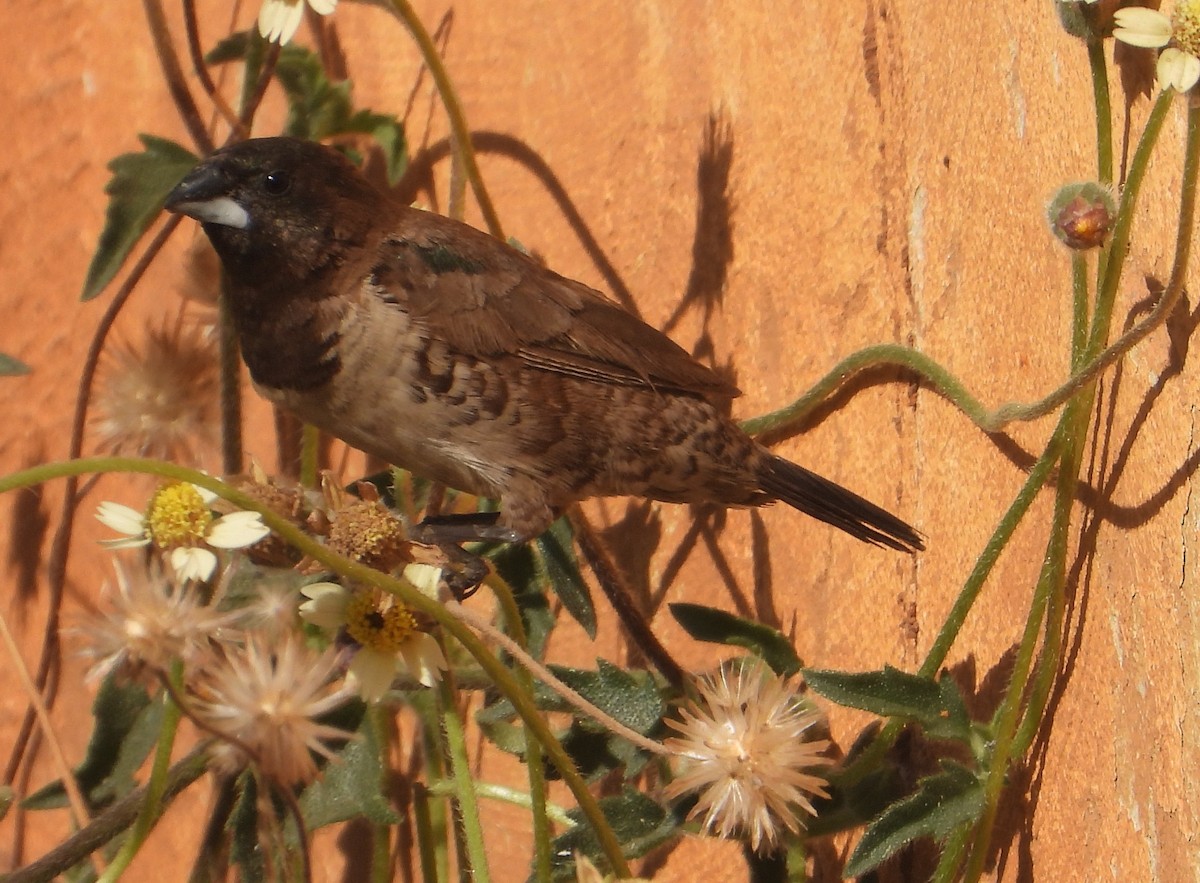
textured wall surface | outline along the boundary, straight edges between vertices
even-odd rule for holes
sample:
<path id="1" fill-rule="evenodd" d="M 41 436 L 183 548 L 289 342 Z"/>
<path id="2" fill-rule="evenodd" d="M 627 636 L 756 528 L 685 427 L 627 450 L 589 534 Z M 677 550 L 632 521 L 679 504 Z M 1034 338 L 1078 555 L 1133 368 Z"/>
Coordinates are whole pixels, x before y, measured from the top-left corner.
<path id="1" fill-rule="evenodd" d="M 766 2 L 462 0 L 452 5 L 424 0 L 416 6 L 441 46 L 476 136 L 483 171 L 507 231 L 561 272 L 635 304 L 644 317 L 703 358 L 732 371 L 744 393 L 735 412 L 748 417 L 787 404 L 852 350 L 877 342 L 911 343 L 948 367 L 987 405 L 1038 398 L 1066 376 L 1070 312 L 1068 259 L 1044 229 L 1043 206 L 1060 183 L 1094 175 L 1091 87 L 1082 46 L 1061 32 L 1048 2 L 938 5 L 911 0 L 789 5 Z M 1067 663 L 1042 737 L 1001 819 L 995 877 L 1004 880 L 1193 880 L 1198 862 L 1196 691 L 1200 654 L 1192 508 L 1196 367 L 1187 360 L 1190 315 L 1136 348 L 1119 374 L 1105 380 L 1074 539 L 1084 530 L 1070 594 Z M 664 604 L 687 599 L 758 617 L 789 632 L 808 665 L 851 670 L 918 666 L 971 566 L 1050 432 L 1052 419 L 1014 427 L 1007 439 L 985 436 L 939 395 L 894 374 L 872 374 L 776 449 L 896 511 L 928 535 L 928 551 L 914 558 L 864 546 L 783 508 L 695 520 L 686 509 L 609 499 L 591 508 L 624 550 L 623 564 L 658 614 L 655 625 L 685 664 L 705 668 L 713 654 L 677 629 Z M 186 140 L 159 74 L 139 4 L 62 3 L 0 4 L 0 109 L 10 131 L 0 155 L 0 348 L 33 366 L 28 378 L 6 379 L 0 469 L 63 456 L 79 366 L 106 298 L 81 306 L 77 295 L 104 216 L 105 163 L 146 132 Z M 378 8 L 342 3 L 335 21 L 361 103 L 406 116 L 413 156 L 431 173 L 418 198 L 444 209 L 448 176 L 444 119 L 408 36 Z M 1019 639 L 1044 547 L 1051 501 L 1045 495 L 1004 553 L 950 660 L 986 710 L 1005 684 L 1004 657 Z M 7 497 L 2 611 L 32 661 L 44 612 L 41 566 L 62 488 L 50 484 L 42 494 Z M 1120 325 L 1169 272 L 1185 108 L 1171 110 L 1148 181 L 1115 321 Z M 134 338 L 147 321 L 172 313 L 189 227 L 146 279 L 117 330 Z M 104 577 L 90 506 L 121 488 L 107 479 L 84 506 L 68 585 L 69 607 L 90 605 Z M 740 858 L 723 844 L 696 841 L 655 862 L 659 879 L 689 881 L 702 862 L 711 880 L 739 878 Z M 503 849 L 523 855 L 524 817 L 489 809 L 500 879 L 524 879 L 524 865 L 500 862 Z M 81 756 L 88 694 L 72 679 L 56 712 L 71 759 Z M 560 658 L 581 663 L 627 652 L 614 622 L 604 624 L 597 644 L 560 640 Z M 175 807 L 162 847 L 192 854 L 203 798 Z M 0 747 L 25 708 L 10 664 L 0 666 Z M 833 717 L 834 737 L 846 748 L 866 720 L 844 712 Z M 36 855 L 65 831 L 38 821 L 25 855 Z M 488 778 L 520 781 L 511 761 L 486 761 Z M 342 861 L 330 847 L 318 878 L 331 879 Z M 1130 111 L 1135 134 L 1148 110 L 1144 97 Z M 0 827 L 0 850 L 11 842 L 11 820 Z M 226 25 L 210 8 L 209 34 Z"/>

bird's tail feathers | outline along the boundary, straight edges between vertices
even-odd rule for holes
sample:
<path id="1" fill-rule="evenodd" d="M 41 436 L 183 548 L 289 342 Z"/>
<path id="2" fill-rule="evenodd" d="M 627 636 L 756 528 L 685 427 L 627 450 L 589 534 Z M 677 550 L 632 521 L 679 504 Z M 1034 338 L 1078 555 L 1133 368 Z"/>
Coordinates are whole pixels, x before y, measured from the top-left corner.
<path id="1" fill-rule="evenodd" d="M 758 472 L 758 478 L 762 491 L 789 505 L 866 542 L 908 552 L 924 549 L 924 542 L 920 534 L 907 523 L 876 505 L 833 482 L 778 456 L 766 452 Z"/>

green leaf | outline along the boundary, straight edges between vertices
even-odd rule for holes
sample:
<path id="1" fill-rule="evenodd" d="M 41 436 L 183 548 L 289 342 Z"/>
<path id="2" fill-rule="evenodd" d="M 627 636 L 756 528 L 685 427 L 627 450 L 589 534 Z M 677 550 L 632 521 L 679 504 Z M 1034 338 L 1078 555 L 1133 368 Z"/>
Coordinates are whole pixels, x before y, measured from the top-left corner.
<path id="1" fill-rule="evenodd" d="M 658 724 L 665 712 L 666 707 L 652 678 L 644 671 L 626 671 L 602 659 L 598 659 L 598 669 L 594 672 L 557 666 L 549 666 L 556 676 L 590 702 L 632 730 L 644 735 L 652 731 Z M 540 706 L 549 710 L 573 711 L 573 707 L 538 683 L 534 690 Z"/>
<path id="2" fill-rule="evenodd" d="M 804 670 L 804 677 L 812 689 L 838 704 L 871 712 L 879 715 L 905 718 L 917 721 L 931 738 L 959 741 L 969 745 L 971 733 L 970 722 L 963 701 L 954 682 L 946 675 L 938 681 L 901 671 L 887 665 L 882 671 L 855 673 L 809 669 Z"/>
<path id="3" fill-rule="evenodd" d="M 698 640 L 745 648 L 764 660 L 777 675 L 789 677 L 801 669 L 802 663 L 788 639 L 775 629 L 752 620 L 745 619 L 717 609 L 690 603 L 673 603 L 668 606 L 671 613 L 690 636 Z"/>
<path id="4" fill-rule="evenodd" d="M 15 376 L 28 374 L 31 370 L 26 364 L 14 358 L 3 353 L 0 353 L 0 376 Z"/>
<path id="5" fill-rule="evenodd" d="M 87 301 L 98 295 L 118 271 L 134 246 L 159 213 L 168 194 L 197 162 L 198 157 L 173 141 L 143 134 L 138 136 L 145 147 L 144 152 L 123 154 L 112 160 L 107 167 L 114 173 L 104 190 L 110 198 L 104 227 L 95 253 L 89 266 L 82 293 L 82 300 Z"/>
<path id="6" fill-rule="evenodd" d="M 982 782 L 971 770 L 949 761 L 942 761 L 943 772 L 921 780 L 915 793 L 906 799 L 894 804 L 868 827 L 843 872 L 845 877 L 854 877 L 868 872 L 908 843 L 922 836 L 930 836 L 942 842 L 958 827 L 976 822 L 984 807 L 984 790 Z"/>
<path id="7" fill-rule="evenodd" d="M 641 734 L 648 734 L 658 728 L 666 707 L 652 678 L 645 671 L 628 672 L 599 659 L 597 672 L 550 666 L 555 675 L 586 699 L 623 724 Z M 635 774 L 648 762 L 643 751 L 590 719 L 580 715 L 575 708 L 539 681 L 534 686 L 534 699 L 540 710 L 573 713 L 577 717 L 559 738 L 577 766 L 592 781 L 619 767 L 624 767 L 629 775 Z M 476 712 L 476 719 L 485 735 L 502 750 L 523 758 L 525 746 L 522 731 L 510 723 L 516 714 L 507 699 L 498 699 Z"/>
<path id="8" fill-rule="evenodd" d="M 497 719 L 489 713 L 497 708 L 493 705 L 480 711 L 477 715 L 477 722 L 483 735 L 499 749 L 524 760 L 527 744 L 523 727 L 501 719 Z M 508 709 L 511 715 L 512 708 L 509 704 Z"/>
<path id="9" fill-rule="evenodd" d="M 352 100 L 352 83 L 349 79 L 337 82 L 329 81 L 319 55 L 306 48 L 293 44 L 282 48 L 275 71 L 276 78 L 285 91 L 289 108 L 283 134 L 315 141 L 320 141 L 341 135 L 360 134 L 370 135 L 380 147 L 384 156 L 389 184 L 396 185 L 408 164 L 407 143 L 402 123 L 394 116 L 354 108 Z M 234 34 L 223 41 L 207 56 L 208 63 L 213 64 L 245 59 L 256 46 L 251 33 Z M 359 162 L 361 158 L 355 155 L 351 159 Z"/>
<path id="10" fill-rule="evenodd" d="M 375 113 L 368 110 L 360 110 L 349 118 L 338 130 L 327 133 L 331 135 L 337 134 L 360 133 L 370 135 L 380 147 L 385 161 L 388 184 L 393 187 L 398 183 L 408 166 L 407 142 L 403 126 L 395 116 Z"/>
<path id="11" fill-rule="evenodd" d="M 374 726 L 369 715 L 364 715 L 356 738 L 348 743 L 338 754 L 338 761 L 326 764 L 322 777 L 310 785 L 302 794 L 299 802 L 309 830 L 357 818 L 364 818 L 376 824 L 387 825 L 396 824 L 399 820 L 383 792 L 385 777 L 380 758 L 382 749 Z"/>
<path id="12" fill-rule="evenodd" d="M 508 545 L 498 547 L 491 555 L 491 560 L 498 574 L 512 590 L 515 602 L 520 612 L 526 636 L 526 649 L 536 658 L 542 658 L 548 638 L 555 625 L 555 619 L 543 586 L 543 581 L 533 549 L 527 544 L 518 546 Z"/>
<path id="13" fill-rule="evenodd" d="M 152 701 L 144 689 L 136 684 L 119 684 L 111 673 L 102 683 L 92 707 L 93 729 L 83 763 L 75 771 L 76 780 L 92 806 L 102 806 L 133 789 L 136 784 L 135 774 L 157 742 L 163 715 L 162 701 Z M 51 783 L 28 797 L 22 803 L 23 808 L 35 810 L 60 808 L 67 805 L 65 790 L 60 780 Z"/>
<path id="14" fill-rule="evenodd" d="M 843 781 L 841 768 L 834 768 L 827 772 L 829 798 L 814 798 L 813 805 L 817 811 L 815 817 L 807 820 L 805 825 L 807 837 L 812 838 L 859 829 L 878 816 L 891 804 L 905 796 L 911 787 L 911 779 L 901 774 L 894 763 L 885 762 L 881 767 L 855 779 L 849 786 Z"/>
<path id="15" fill-rule="evenodd" d="M 676 836 L 682 820 L 639 791 L 631 788 L 625 788 L 620 795 L 603 798 L 599 801 L 600 808 L 618 840 L 622 844 L 624 857 L 629 858 L 639 857 Z M 580 824 L 554 840 L 551 851 L 553 857 L 552 880 L 557 881 L 575 880 L 574 855 L 577 850 L 586 855 L 600 867 L 605 867 L 602 854 L 591 828 L 585 824 L 582 814 L 576 809 L 568 814 Z"/>
<path id="16" fill-rule="evenodd" d="M 247 771 L 239 777 L 240 793 L 227 826 L 231 833 L 230 844 L 230 863 L 239 867 L 238 879 L 244 883 L 267 883 L 267 856 L 261 845 L 259 837 L 259 807 L 257 779 Z"/>
<path id="17" fill-rule="evenodd" d="M 574 551 L 574 537 L 569 521 L 565 518 L 559 518 L 536 541 L 540 569 L 572 617 L 582 626 L 589 638 L 594 639 L 596 635 L 596 620 L 595 609 L 589 588 L 582 578 Z"/>

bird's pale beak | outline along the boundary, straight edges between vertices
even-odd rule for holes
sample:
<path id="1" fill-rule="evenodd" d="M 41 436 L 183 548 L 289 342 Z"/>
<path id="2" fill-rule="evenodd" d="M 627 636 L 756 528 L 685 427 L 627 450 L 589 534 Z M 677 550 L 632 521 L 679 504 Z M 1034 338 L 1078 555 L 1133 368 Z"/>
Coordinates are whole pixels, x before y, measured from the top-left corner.
<path id="1" fill-rule="evenodd" d="M 250 217 L 246 209 L 228 194 L 228 178 L 219 164 L 207 160 L 196 167 L 168 194 L 164 207 L 169 211 L 189 216 L 205 224 L 215 224 L 245 230 L 250 224 Z"/>

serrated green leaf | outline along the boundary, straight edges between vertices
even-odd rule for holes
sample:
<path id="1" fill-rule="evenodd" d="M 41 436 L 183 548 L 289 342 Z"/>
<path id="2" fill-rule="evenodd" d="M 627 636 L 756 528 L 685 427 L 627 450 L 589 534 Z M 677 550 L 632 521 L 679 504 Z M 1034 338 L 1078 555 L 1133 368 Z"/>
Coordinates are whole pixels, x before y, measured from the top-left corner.
<path id="1" fill-rule="evenodd" d="M 380 147 L 385 160 L 387 179 L 390 186 L 395 186 L 406 171 L 408 164 L 407 141 L 402 123 L 392 115 L 380 114 L 361 109 L 347 120 L 341 130 L 329 134 L 361 133 L 370 135 Z"/>
<path id="2" fill-rule="evenodd" d="M 574 538 L 569 521 L 565 518 L 559 518 L 535 541 L 542 571 L 569 613 L 582 626 L 589 638 L 594 639 L 596 635 L 596 618 L 594 605 L 589 588 L 582 577 L 574 551 Z"/>
<path id="3" fill-rule="evenodd" d="M 143 152 L 123 154 L 112 160 L 107 167 L 114 173 L 104 190 L 110 197 L 104 227 L 95 253 L 89 266 L 81 297 L 85 302 L 98 295 L 118 271 L 134 246 L 159 213 L 168 194 L 198 161 L 198 157 L 173 141 L 141 133 L 140 138 L 145 148 Z"/>
<path id="4" fill-rule="evenodd" d="M 622 847 L 624 857 L 635 858 L 644 855 L 650 850 L 677 836 L 681 820 L 638 790 L 626 787 L 620 795 L 603 798 L 599 801 L 600 808 Z M 585 824 L 582 814 L 576 809 L 568 814 L 581 824 L 554 839 L 551 851 L 553 858 L 552 877 L 554 881 L 575 880 L 574 855 L 576 851 L 582 852 L 603 868 L 604 863 L 598 843 L 591 828 Z"/>
<path id="5" fill-rule="evenodd" d="M 338 760 L 325 765 L 323 776 L 305 789 L 299 800 L 306 823 L 310 830 L 356 818 L 364 818 L 375 824 L 387 825 L 396 824 L 399 820 L 383 793 L 384 773 L 380 760 L 381 748 L 375 728 L 369 716 L 364 716 L 356 738 L 348 743 L 337 755 Z"/>
<path id="6" fill-rule="evenodd" d="M 943 842 L 953 831 L 978 819 L 984 807 L 984 790 L 982 782 L 973 772 L 953 762 L 942 761 L 943 772 L 921 780 L 915 793 L 906 799 L 894 804 L 867 828 L 843 872 L 846 877 L 854 877 L 870 871 L 906 844 L 920 837 L 929 836 Z"/>
<path id="7" fill-rule="evenodd" d="M 157 741 L 164 707 L 161 702 L 153 702 L 143 688 L 135 684 L 120 684 L 111 673 L 102 683 L 92 706 L 93 729 L 83 763 L 74 772 L 80 788 L 93 806 L 101 806 L 132 789 L 136 783 L 133 777 Z M 22 807 L 32 810 L 56 809 L 68 805 L 65 791 L 59 779 L 42 788 L 22 801 Z"/>
<path id="8" fill-rule="evenodd" d="M 789 677 L 801 669 L 802 663 L 788 639 L 777 630 L 756 621 L 745 619 L 721 610 L 691 603 L 671 603 L 669 607 L 670 612 L 689 635 L 698 640 L 744 648 L 759 656 L 778 676 Z"/>
<path id="9" fill-rule="evenodd" d="M 940 682 L 886 666 L 883 670 L 857 673 L 808 669 L 804 670 L 804 677 L 812 689 L 838 704 L 871 712 L 882 716 L 907 718 L 919 723 L 931 738 L 957 741 L 970 745 L 970 721 L 956 686 L 950 678 L 944 676 Z"/>
<path id="10" fill-rule="evenodd" d="M 482 709 L 477 717 L 477 722 L 483 735 L 499 749 L 516 757 L 524 758 L 527 745 L 524 728 L 504 720 L 482 718 L 484 711 Z"/>
<path id="11" fill-rule="evenodd" d="M 627 672 L 600 659 L 597 672 L 550 666 L 555 675 L 575 691 L 611 716 L 637 732 L 646 734 L 658 728 L 666 707 L 652 678 L 645 672 Z M 558 737 L 584 776 L 593 780 L 619 767 L 624 767 L 628 775 L 635 775 L 648 761 L 643 751 L 578 712 L 574 707 L 538 681 L 534 686 L 534 700 L 540 710 L 574 713 L 577 719 Z M 522 730 L 510 723 L 515 714 L 511 704 L 505 699 L 497 699 L 478 711 L 475 719 L 487 737 L 503 750 L 523 758 L 525 746 Z"/>
<path id="12" fill-rule="evenodd" d="M 0 352 L 0 376 L 15 376 L 24 375 L 30 373 L 30 369 L 26 364 L 15 358 Z"/>
<path id="13" fill-rule="evenodd" d="M 251 43 L 251 31 L 245 31 L 234 33 L 219 41 L 217 45 L 205 55 L 205 62 L 209 65 L 216 65 L 245 59 Z"/>
<path id="14" fill-rule="evenodd" d="M 590 702 L 626 726 L 641 734 L 647 734 L 657 726 L 666 709 L 655 682 L 645 671 L 626 671 L 600 658 L 595 672 L 556 666 L 549 666 L 556 676 Z M 539 683 L 535 689 L 535 695 L 545 707 L 560 710 L 574 710 L 556 695 L 544 696 L 550 691 Z"/>
<path id="15" fill-rule="evenodd" d="M 384 156 L 389 184 L 396 185 L 406 169 L 408 161 L 407 144 L 403 124 L 394 116 L 354 108 L 352 100 L 352 83 L 349 79 L 337 82 L 329 81 L 319 55 L 306 48 L 292 44 L 282 48 L 274 73 L 288 99 L 288 114 L 283 134 L 315 141 L 351 134 L 370 135 L 380 147 Z M 256 44 L 251 34 L 241 33 L 223 40 L 207 57 L 210 64 L 222 63 L 246 58 Z"/>

